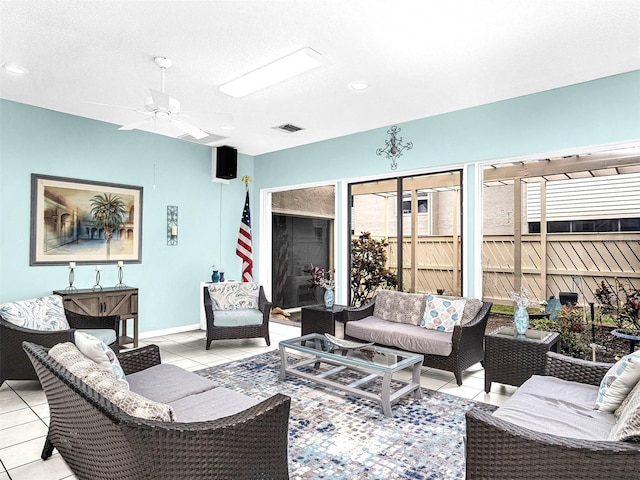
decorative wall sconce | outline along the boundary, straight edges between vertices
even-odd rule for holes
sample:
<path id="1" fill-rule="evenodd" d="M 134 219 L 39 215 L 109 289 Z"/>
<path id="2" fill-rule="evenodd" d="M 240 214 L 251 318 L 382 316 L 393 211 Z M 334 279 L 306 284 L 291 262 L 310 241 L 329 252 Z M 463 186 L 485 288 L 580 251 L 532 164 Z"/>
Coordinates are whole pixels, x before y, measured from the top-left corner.
<path id="1" fill-rule="evenodd" d="M 396 135 L 402 130 L 396 126 L 392 126 L 387 132 L 390 136 L 390 139 L 385 140 L 385 147 L 377 149 L 376 154 L 379 156 L 385 155 L 387 159 L 391 160 L 390 168 L 393 170 L 397 169 L 397 164 L 396 160 L 402 155 L 402 150 L 410 150 L 413 148 L 413 144 L 409 142 L 405 144 L 402 143 L 403 138 Z"/>
<path id="2" fill-rule="evenodd" d="M 167 206 L 167 245 L 172 246 L 178 246 L 178 206 Z"/>

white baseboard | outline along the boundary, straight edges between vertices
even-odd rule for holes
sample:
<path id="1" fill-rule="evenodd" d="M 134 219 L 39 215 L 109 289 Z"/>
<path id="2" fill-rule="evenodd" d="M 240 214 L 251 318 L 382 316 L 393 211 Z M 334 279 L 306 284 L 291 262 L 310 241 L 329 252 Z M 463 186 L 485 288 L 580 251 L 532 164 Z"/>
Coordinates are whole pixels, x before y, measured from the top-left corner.
<path id="1" fill-rule="evenodd" d="M 145 332 L 139 333 L 139 338 L 142 339 L 173 334 L 186 332 L 196 330 L 200 330 L 200 323 L 195 324 L 182 326 L 165 329 Z"/>

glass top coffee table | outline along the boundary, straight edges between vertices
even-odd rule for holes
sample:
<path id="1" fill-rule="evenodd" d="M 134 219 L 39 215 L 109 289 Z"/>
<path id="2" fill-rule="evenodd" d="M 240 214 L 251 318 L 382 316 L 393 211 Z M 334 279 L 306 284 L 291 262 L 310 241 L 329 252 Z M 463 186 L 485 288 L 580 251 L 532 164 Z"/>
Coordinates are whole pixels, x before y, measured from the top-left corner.
<path id="1" fill-rule="evenodd" d="M 385 416 L 393 416 L 391 405 L 401 398 L 410 394 L 415 398 L 422 398 L 422 391 L 420 387 L 420 377 L 423 355 L 372 345 L 367 345 L 357 348 L 346 348 L 331 342 L 323 334 L 314 333 L 279 342 L 279 348 L 281 359 L 280 380 L 284 381 L 287 374 L 295 375 L 328 387 L 347 392 L 353 395 L 380 403 Z M 410 380 L 394 378 L 394 374 L 408 367 L 412 367 L 412 376 Z M 294 352 L 298 354 L 294 359 L 287 354 Z"/>

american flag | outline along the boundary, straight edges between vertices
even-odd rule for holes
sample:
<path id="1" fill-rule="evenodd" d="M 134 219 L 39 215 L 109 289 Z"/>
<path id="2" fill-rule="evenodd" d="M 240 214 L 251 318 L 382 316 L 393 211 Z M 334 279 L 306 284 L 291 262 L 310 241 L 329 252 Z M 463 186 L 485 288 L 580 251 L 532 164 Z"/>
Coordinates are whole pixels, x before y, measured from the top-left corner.
<path id="1" fill-rule="evenodd" d="M 252 240 L 250 214 L 249 199 L 249 193 L 247 190 L 245 203 L 240 226 L 236 254 L 243 260 L 242 269 L 242 278 L 243 282 L 252 282 L 253 278 L 252 271 L 253 267 L 252 248 Z"/>

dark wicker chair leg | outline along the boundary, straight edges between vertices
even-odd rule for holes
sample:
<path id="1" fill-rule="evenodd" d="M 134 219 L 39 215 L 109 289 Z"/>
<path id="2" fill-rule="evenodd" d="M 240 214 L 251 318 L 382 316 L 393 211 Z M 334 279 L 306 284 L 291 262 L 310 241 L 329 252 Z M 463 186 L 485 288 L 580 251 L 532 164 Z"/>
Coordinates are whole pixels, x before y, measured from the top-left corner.
<path id="1" fill-rule="evenodd" d="M 206 345 L 206 350 L 209 350 L 210 348 L 210 347 L 212 340 L 208 339 L 207 338 Z"/>
<path id="2" fill-rule="evenodd" d="M 52 454 L 54 449 L 54 446 L 51 441 L 47 438 L 44 445 L 41 455 L 42 460 L 46 460 L 51 457 Z"/>
<path id="3" fill-rule="evenodd" d="M 461 371 L 457 371 L 453 372 L 458 386 L 462 386 L 462 375 Z"/>
<path id="4" fill-rule="evenodd" d="M 270 338 L 268 334 L 264 337 L 266 342 L 267 346 L 270 346 Z"/>

